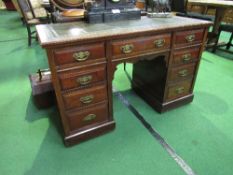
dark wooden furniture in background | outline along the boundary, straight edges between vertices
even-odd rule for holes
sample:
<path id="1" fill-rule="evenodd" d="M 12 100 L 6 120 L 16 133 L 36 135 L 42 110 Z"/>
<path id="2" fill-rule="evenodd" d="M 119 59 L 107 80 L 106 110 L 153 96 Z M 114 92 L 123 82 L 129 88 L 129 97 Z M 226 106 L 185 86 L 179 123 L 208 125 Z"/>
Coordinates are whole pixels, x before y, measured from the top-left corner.
<path id="1" fill-rule="evenodd" d="M 102 24 L 87 24 L 83 22 L 59 24 L 47 25 L 38 25 L 36 28 L 42 47 L 46 48 L 47 53 L 57 100 L 65 135 L 64 140 L 66 145 L 72 145 L 114 129 L 115 125 L 113 117 L 112 90 L 112 82 L 117 64 L 125 62 L 134 62 L 132 86 L 135 91 L 159 112 L 160 112 L 186 104 L 193 100 L 193 90 L 202 52 L 205 44 L 208 28 L 213 23 L 205 21 L 175 16 L 171 18 L 161 19 L 153 19 L 144 17 L 140 20 L 125 21 L 121 22 Z"/>
<path id="2" fill-rule="evenodd" d="M 207 10 L 205 9 L 211 8 L 216 10 L 215 15 L 215 19 L 213 27 L 213 35 L 214 33 L 216 37 L 217 36 L 220 25 L 224 17 L 225 13 L 228 9 L 233 8 L 233 1 L 215 0 L 207 0 L 209 1 L 201 0 L 189 0 L 189 6 L 195 5 L 200 6 L 204 6 L 204 12 L 202 13 L 207 13 Z M 231 16 L 232 18 L 232 15 Z"/>
<path id="3" fill-rule="evenodd" d="M 11 11 L 15 11 L 16 9 L 12 1 L 10 0 L 1 0 L 3 1 L 5 5 L 7 10 Z"/>
<path id="4" fill-rule="evenodd" d="M 226 47 L 226 51 L 229 51 L 230 47 L 233 47 L 232 40 L 233 42 L 233 25 L 227 24 L 221 24 L 219 28 L 219 32 L 217 38 L 217 39 L 213 48 L 213 52 L 216 52 L 216 50 L 218 47 L 227 46 Z M 230 37 L 228 42 L 223 44 L 222 46 L 222 44 L 219 46 L 218 45 L 219 39 L 222 31 L 228 32 L 231 33 Z"/>
<path id="5" fill-rule="evenodd" d="M 35 25 L 40 24 L 50 23 L 50 19 L 48 14 L 42 18 L 36 17 L 35 13 L 34 13 L 29 1 L 30 0 L 17 0 L 19 8 L 21 12 L 23 17 L 23 21 L 26 26 L 27 31 L 28 35 L 28 46 L 31 46 L 32 38 L 37 39 L 36 32 L 34 29 Z"/>
<path id="6" fill-rule="evenodd" d="M 191 2 L 189 2 L 187 6 L 187 10 L 191 12 L 197 12 L 195 13 L 205 14 L 213 16 L 215 16 L 216 12 L 216 8 L 215 7 L 211 7 L 211 5 L 199 4 L 194 4 Z M 227 8 L 223 17 L 222 22 L 229 23 L 233 24 L 233 7 L 228 7 L 230 8 Z"/>
<path id="7" fill-rule="evenodd" d="M 209 15 L 193 12 L 187 11 L 187 8 L 188 0 L 175 0 L 175 1 L 173 0 L 171 4 L 171 10 L 177 13 L 175 14 L 178 16 L 193 18 L 200 19 L 204 20 L 213 21 L 214 21 L 214 17 Z"/>

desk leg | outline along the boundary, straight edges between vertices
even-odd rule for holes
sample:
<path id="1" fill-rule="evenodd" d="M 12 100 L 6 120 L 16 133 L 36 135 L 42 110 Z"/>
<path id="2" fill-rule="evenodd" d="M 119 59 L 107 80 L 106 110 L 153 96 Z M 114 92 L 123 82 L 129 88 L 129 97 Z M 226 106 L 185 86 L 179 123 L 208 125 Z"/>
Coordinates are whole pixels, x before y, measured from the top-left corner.
<path id="1" fill-rule="evenodd" d="M 218 32 L 220 25 L 225 13 L 226 9 L 221 7 L 217 7 L 219 8 L 216 8 L 216 11 L 214 24 L 213 29 L 213 33 L 218 34 Z"/>
<path id="2" fill-rule="evenodd" d="M 219 30 L 220 25 L 225 13 L 226 9 L 221 7 L 220 7 L 216 8 L 216 10 L 215 19 L 212 32 L 211 31 L 208 35 L 208 44 L 215 43 L 216 41 Z"/>

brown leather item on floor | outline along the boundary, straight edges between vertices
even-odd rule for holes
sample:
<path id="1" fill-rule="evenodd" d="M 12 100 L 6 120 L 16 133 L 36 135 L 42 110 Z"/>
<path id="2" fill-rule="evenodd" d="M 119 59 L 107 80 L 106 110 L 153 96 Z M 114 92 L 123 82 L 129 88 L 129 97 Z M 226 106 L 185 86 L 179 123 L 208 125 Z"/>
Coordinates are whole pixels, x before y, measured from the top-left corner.
<path id="1" fill-rule="evenodd" d="M 50 107 L 54 105 L 55 103 L 55 95 L 53 86 L 51 80 L 51 75 L 50 71 L 47 70 L 45 71 L 38 70 L 38 73 L 35 74 L 35 73 L 29 75 L 30 82 L 31 84 L 33 101 L 35 105 L 38 109 L 42 109 Z"/>

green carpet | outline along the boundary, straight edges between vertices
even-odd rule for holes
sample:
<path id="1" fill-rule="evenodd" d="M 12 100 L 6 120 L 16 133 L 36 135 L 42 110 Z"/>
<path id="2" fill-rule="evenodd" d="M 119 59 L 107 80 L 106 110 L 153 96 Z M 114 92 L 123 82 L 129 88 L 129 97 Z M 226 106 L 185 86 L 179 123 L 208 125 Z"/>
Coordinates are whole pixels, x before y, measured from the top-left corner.
<path id="1" fill-rule="evenodd" d="M 26 28 L 22 27 L 22 23 L 20 19 L 18 14 L 17 13 L 13 11 L 13 12 L 2 10 L 0 10 L 1 19 L 0 22 L 0 31 L 1 29 L 0 38 L 0 42 L 7 40 L 15 40 L 23 38 L 27 39 L 27 32 Z"/>
<path id="2" fill-rule="evenodd" d="M 16 12 L 0 11 L 1 18 L 0 25 L 0 106 L 0 141 L 0 174 L 9 175 L 19 175 L 50 174 L 71 175 L 75 174 L 86 175 L 94 174 L 105 175 L 117 175 L 121 174 L 132 175 L 181 175 L 185 174 L 172 158 L 168 154 L 154 139 L 127 108 L 114 95 L 114 114 L 117 125 L 113 132 L 69 148 L 64 147 L 61 136 L 61 125 L 59 121 L 56 107 L 45 110 L 38 110 L 32 102 L 31 91 L 28 74 L 34 72 L 39 68 L 48 68 L 45 51 L 34 41 L 31 48 L 27 46 L 27 40 L 26 29 L 22 24 Z M 196 83 L 194 102 L 178 109 L 170 111 L 161 115 L 156 112 L 130 90 L 130 83 L 120 64 L 113 83 L 117 89 L 122 91 L 130 101 L 161 134 L 183 159 L 200 175 L 230 175 L 233 171 L 231 167 L 233 163 L 233 117 L 232 101 L 233 78 L 231 54 L 217 52 L 218 56 L 205 51 Z M 127 71 L 132 72 L 131 64 L 127 64 Z"/>
<path id="3" fill-rule="evenodd" d="M 202 59 L 194 91 L 195 97 L 192 103 L 177 109 L 161 114 L 156 113 L 153 109 L 137 96 L 135 94 L 130 88 L 130 83 L 128 82 L 128 88 L 123 86 L 119 86 L 119 89 L 124 90 L 123 94 L 128 98 L 130 102 L 162 136 L 192 168 L 198 175 L 225 175 L 232 174 L 233 170 L 233 120 L 233 95 L 232 91 L 233 87 L 233 55 L 217 51 L 218 56 L 208 52 L 203 52 Z M 121 82 L 128 81 L 128 77 L 122 73 Z M 132 66 L 127 63 L 127 71 L 130 75 L 132 71 Z M 218 55 L 225 54 L 225 58 Z M 225 36 L 229 34 L 226 32 Z"/>

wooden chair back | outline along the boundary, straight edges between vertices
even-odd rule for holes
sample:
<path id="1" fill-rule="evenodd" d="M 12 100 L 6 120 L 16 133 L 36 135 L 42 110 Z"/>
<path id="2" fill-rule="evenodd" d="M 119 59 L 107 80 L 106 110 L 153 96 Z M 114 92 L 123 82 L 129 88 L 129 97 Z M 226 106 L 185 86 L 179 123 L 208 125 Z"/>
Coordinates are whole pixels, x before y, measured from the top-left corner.
<path id="1" fill-rule="evenodd" d="M 27 23 L 28 21 L 29 20 L 35 18 L 35 16 L 31 9 L 29 5 L 28 0 L 17 0 L 19 7 L 20 10 L 24 19 L 24 22 Z"/>

